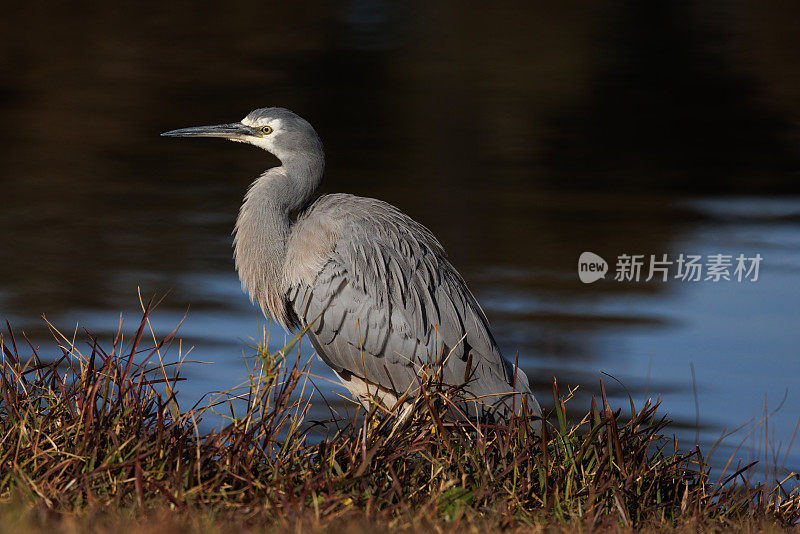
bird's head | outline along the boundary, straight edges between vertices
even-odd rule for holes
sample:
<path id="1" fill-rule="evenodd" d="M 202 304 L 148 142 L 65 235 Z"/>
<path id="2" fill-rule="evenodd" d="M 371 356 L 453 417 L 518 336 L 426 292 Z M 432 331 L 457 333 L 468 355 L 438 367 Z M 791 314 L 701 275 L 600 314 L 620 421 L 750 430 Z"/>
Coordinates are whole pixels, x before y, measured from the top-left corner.
<path id="1" fill-rule="evenodd" d="M 162 136 L 179 137 L 215 137 L 252 144 L 271 153 L 283 162 L 295 154 L 313 154 L 322 152 L 322 144 L 314 128 L 305 120 L 294 113 L 284 108 L 271 107 L 256 109 L 239 122 L 217 125 L 193 127 L 169 131 L 161 134 Z"/>

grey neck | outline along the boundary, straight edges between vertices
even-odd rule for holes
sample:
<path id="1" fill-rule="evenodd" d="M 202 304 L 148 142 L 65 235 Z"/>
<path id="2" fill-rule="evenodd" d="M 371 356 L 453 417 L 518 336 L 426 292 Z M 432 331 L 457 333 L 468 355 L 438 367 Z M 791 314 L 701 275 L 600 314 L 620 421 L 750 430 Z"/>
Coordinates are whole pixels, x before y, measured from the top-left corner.
<path id="1" fill-rule="evenodd" d="M 270 315 L 286 327 L 291 323 L 285 300 L 286 285 L 285 270 L 286 248 L 292 226 L 291 213 L 308 206 L 322 179 L 324 171 L 324 156 L 321 150 L 317 153 L 304 152 L 281 159 L 282 165 L 268 170 L 252 184 L 246 195 L 236 223 L 234 243 L 234 256 L 240 279 L 253 301 L 258 303 L 266 315 Z"/>
<path id="2" fill-rule="evenodd" d="M 286 192 L 283 198 L 290 213 L 296 210 L 307 207 L 310 203 L 323 178 L 325 166 L 324 155 L 321 151 L 317 153 L 305 152 L 285 157 L 281 159 L 282 166 L 276 169 L 282 170 L 286 178 Z"/>

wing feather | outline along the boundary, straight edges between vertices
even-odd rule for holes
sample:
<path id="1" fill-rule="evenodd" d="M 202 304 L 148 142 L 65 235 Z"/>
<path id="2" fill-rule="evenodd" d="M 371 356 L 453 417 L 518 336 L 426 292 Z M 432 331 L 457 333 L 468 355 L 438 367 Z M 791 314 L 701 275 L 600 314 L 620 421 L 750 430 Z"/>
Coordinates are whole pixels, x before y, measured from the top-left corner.
<path id="1" fill-rule="evenodd" d="M 476 396 L 511 393 L 514 369 L 502 356 L 489 330 L 485 316 L 461 277 L 448 261 L 440 244 L 427 229 L 385 202 L 348 195 L 327 195 L 322 197 L 298 219 L 293 232 L 297 234 L 325 225 L 334 226 L 338 231 L 329 248 L 320 252 L 325 258 L 313 258 L 322 266 L 313 278 L 293 277 L 287 295 L 290 305 L 303 325 L 309 325 L 309 335 L 320 357 L 339 373 L 349 373 L 398 394 L 415 387 L 417 370 L 428 362 L 446 357 L 443 373 L 444 380 L 455 385 L 463 383 L 470 354 L 475 377 L 466 390 Z M 518 373 L 518 391 L 530 392 L 524 373 Z M 532 409 L 541 413 L 535 400 L 529 395 Z M 297 242 L 307 241 L 299 236 Z"/>

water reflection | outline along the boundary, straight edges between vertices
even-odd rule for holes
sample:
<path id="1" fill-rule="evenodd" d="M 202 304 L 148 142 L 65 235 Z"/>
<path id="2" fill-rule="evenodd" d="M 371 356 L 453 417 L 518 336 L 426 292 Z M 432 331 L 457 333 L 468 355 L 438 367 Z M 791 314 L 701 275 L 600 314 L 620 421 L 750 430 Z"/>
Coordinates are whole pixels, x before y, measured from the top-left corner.
<path id="1" fill-rule="evenodd" d="M 576 409 L 596 390 L 601 369 L 619 378 L 637 399 L 659 395 L 693 442 L 695 413 L 689 364 L 696 366 L 703 442 L 759 413 L 765 394 L 773 407 L 789 388 L 785 408 L 775 418 L 776 440 L 787 444 L 800 404 L 792 379 L 798 375 L 800 220 L 799 179 L 800 70 L 796 68 L 800 37 L 787 23 L 800 8 L 793 3 L 759 10 L 713 2 L 690 6 L 659 2 L 551 9 L 546 7 L 465 9 L 446 3 L 405 6 L 364 2 L 324 3 L 314 8 L 244 1 L 224 6 L 115 4 L 89 7 L 10 7 L 0 64 L 9 75 L 0 80 L 0 181 L 0 312 L 39 343 L 46 343 L 41 313 L 68 330 L 77 321 L 106 336 L 116 328 L 118 311 L 135 316 L 137 287 L 146 295 L 172 290 L 156 316 L 158 329 L 167 333 L 192 306 L 182 332 L 194 358 L 215 363 L 188 369 L 187 398 L 236 384 L 245 373 L 241 355 L 257 332 L 258 314 L 241 293 L 232 265 L 230 232 L 246 185 L 274 159 L 231 143 L 166 143 L 157 133 L 175 127 L 230 121 L 258 106 L 277 104 L 294 109 L 314 122 L 326 143 L 329 169 L 324 189 L 385 198 L 430 227 L 439 237 L 485 307 L 502 347 L 510 357 L 517 353 L 546 400 L 552 375 L 563 384 L 582 385 Z M 766 260 L 757 284 L 580 284 L 574 271 L 577 256 L 586 249 L 611 259 L 622 253 L 760 253 Z M 605 382 L 619 402 L 625 391 L 608 377 Z M 273 347 L 282 341 L 282 333 L 272 331 Z"/>

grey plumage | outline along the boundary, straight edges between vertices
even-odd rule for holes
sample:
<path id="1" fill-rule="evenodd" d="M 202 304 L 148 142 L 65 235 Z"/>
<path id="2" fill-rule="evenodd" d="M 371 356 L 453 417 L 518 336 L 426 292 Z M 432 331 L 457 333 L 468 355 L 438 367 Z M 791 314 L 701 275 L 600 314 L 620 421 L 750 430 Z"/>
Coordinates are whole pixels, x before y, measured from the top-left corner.
<path id="1" fill-rule="evenodd" d="M 324 153 L 321 141 L 310 124 L 285 108 L 265 108 L 253 111 L 239 123 L 171 131 L 162 135 L 222 137 L 259 146 L 277 156 L 282 165 L 265 172 L 250 186 L 235 227 L 235 261 L 244 288 L 263 311 L 287 328 L 308 327 L 307 335 L 321 359 L 333 369 L 356 397 L 378 395 L 389 407 L 406 391 L 413 395 L 419 371 L 429 363 L 439 364 L 443 383 L 461 385 L 469 372 L 471 379 L 465 387 L 466 395 L 478 400 L 464 405 L 470 415 L 495 415 L 513 405 L 520 408 L 524 396 L 531 414 L 541 416 L 541 409 L 530 391 L 527 377 L 502 357 L 482 310 L 431 231 L 389 204 L 378 200 L 343 194 L 325 195 L 310 203 L 324 173 Z"/>

